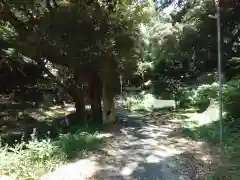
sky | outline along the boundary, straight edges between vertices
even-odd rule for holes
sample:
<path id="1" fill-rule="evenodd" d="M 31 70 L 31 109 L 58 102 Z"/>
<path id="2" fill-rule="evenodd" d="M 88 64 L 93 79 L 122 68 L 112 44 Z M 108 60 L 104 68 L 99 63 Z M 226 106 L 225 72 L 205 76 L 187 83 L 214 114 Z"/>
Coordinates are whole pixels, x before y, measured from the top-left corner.
<path id="1" fill-rule="evenodd" d="M 168 6 L 168 7 L 163 9 L 163 12 L 167 14 L 169 14 L 173 11 L 176 4 L 177 4 L 178 0 L 174 0 L 172 4 L 173 5 Z M 160 0 L 156 1 L 159 3 L 162 1 Z"/>
<path id="2" fill-rule="evenodd" d="M 174 5 L 172 5 L 168 7 L 163 9 L 163 12 L 167 14 L 170 14 L 174 9 Z"/>

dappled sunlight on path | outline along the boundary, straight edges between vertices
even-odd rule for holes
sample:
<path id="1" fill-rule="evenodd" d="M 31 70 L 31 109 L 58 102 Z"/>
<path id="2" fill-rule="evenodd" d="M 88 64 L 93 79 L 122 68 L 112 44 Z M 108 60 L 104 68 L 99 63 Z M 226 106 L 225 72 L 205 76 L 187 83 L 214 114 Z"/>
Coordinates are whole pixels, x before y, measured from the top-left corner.
<path id="1" fill-rule="evenodd" d="M 165 180 L 178 180 L 183 179 L 187 180 L 198 179 L 205 179 L 202 177 L 206 172 L 206 168 L 203 167 L 204 163 L 198 165 L 188 161 L 191 156 L 191 150 L 194 149 L 193 144 L 187 146 L 187 140 L 182 139 L 171 138 L 167 136 L 175 130 L 173 124 L 169 124 L 159 127 L 150 123 L 145 123 L 138 127 L 126 127 L 121 130 L 122 132 L 120 136 L 114 136 L 115 141 L 105 148 L 105 156 L 100 156 L 99 161 L 101 165 L 101 169 L 95 174 L 95 179 L 110 179 L 108 180 L 117 179 L 132 179 Z M 199 148 L 203 145 L 199 143 Z"/>
<path id="2" fill-rule="evenodd" d="M 147 120 L 140 120 L 141 117 L 127 115 L 128 120 L 122 124 L 121 123 L 117 123 L 108 128 L 108 134 L 100 135 L 99 137 L 104 138 L 105 144 L 98 153 L 95 153 L 89 156 L 87 160 L 80 160 L 70 165 L 66 165 L 61 170 L 57 169 L 54 173 L 67 171 L 67 177 L 62 177 L 62 180 L 88 179 L 95 180 L 122 180 L 126 179 L 137 180 L 194 180 L 205 180 L 208 173 L 208 165 L 211 161 L 211 156 L 204 143 L 191 141 L 183 138 L 172 135 L 179 125 L 170 122 L 160 126 L 158 126 L 152 122 Z M 51 175 L 54 177 L 53 173 L 45 176 L 42 180 L 49 180 Z M 70 177 L 74 174 L 74 178 Z"/>

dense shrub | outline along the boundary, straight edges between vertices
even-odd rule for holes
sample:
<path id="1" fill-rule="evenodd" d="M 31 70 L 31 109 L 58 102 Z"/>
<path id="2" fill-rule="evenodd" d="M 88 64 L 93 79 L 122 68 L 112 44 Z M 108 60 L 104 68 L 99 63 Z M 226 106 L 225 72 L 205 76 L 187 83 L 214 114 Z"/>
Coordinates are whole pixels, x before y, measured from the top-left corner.
<path id="1" fill-rule="evenodd" d="M 203 110 L 207 108 L 210 103 L 210 101 L 217 98 L 217 83 L 214 83 L 210 85 L 201 85 L 197 87 L 191 87 L 183 89 L 178 95 L 179 106 L 183 108 L 191 107 L 195 107 L 202 111 Z"/>
<path id="2" fill-rule="evenodd" d="M 224 90 L 223 96 L 224 108 L 228 115 L 230 121 L 231 118 L 231 123 L 236 124 L 237 124 L 237 121 L 240 117 L 240 109 L 239 111 L 240 103 L 240 79 L 237 77 L 236 77 L 230 81 L 225 85 Z"/>
<path id="3" fill-rule="evenodd" d="M 206 109 L 209 105 L 210 101 L 213 100 L 218 101 L 218 86 L 217 82 L 209 85 L 201 85 L 197 87 L 190 87 L 183 89 L 180 93 L 179 91 L 178 96 L 179 106 L 182 108 L 186 108 L 193 107 L 197 108 L 202 111 Z M 240 103 L 240 77 L 236 77 L 234 78 L 223 85 L 223 106 L 224 110 L 227 114 L 227 120 L 228 124 L 234 124 L 234 125 L 238 124 L 238 121 L 237 121 L 240 117 L 240 109 L 239 111 Z"/>
<path id="4" fill-rule="evenodd" d="M 0 146 L 0 175 L 6 175 L 12 177 L 13 179 L 24 180 L 28 179 L 35 180 L 39 179 L 39 177 L 50 171 L 60 165 L 67 163 L 72 158 L 76 158 L 82 155 L 87 151 L 95 148 L 99 145 L 100 139 L 96 136 L 99 134 L 95 133 L 91 134 L 86 132 L 83 132 L 79 130 L 79 131 L 73 134 L 66 134 L 61 136 L 55 140 L 51 140 L 47 138 L 46 140 L 40 140 L 36 139 L 35 134 L 32 134 L 32 140 L 26 143 L 22 142 L 13 147 L 5 146 Z"/>

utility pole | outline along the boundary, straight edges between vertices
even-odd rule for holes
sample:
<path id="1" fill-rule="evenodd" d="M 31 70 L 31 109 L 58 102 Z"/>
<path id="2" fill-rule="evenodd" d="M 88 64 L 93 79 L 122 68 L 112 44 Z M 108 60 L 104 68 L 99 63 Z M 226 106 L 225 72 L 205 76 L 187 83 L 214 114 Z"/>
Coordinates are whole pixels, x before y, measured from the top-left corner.
<path id="1" fill-rule="evenodd" d="M 220 130 L 219 128 L 220 134 L 220 143 L 222 143 L 223 137 L 223 110 L 222 91 L 222 63 L 221 44 L 221 19 L 220 12 L 221 8 L 224 9 L 230 9 L 239 8 L 240 6 L 240 0 L 212 0 L 216 9 L 217 27 L 217 31 L 218 55 L 218 67 L 219 85 L 219 120 Z"/>
<path id="2" fill-rule="evenodd" d="M 225 1 L 226 0 L 217 0 L 217 3 L 216 0 L 213 0 L 213 4 L 216 10 L 216 12 L 215 16 L 211 16 L 211 15 L 208 17 L 216 19 L 217 33 L 217 40 L 218 58 L 218 85 L 219 103 L 219 129 L 220 139 L 220 143 L 222 143 L 223 137 L 223 109 L 222 92 L 222 62 L 221 45 L 221 23 L 220 8 L 221 8 L 225 7 L 226 3 L 230 3 L 229 2 L 229 0 Z M 227 8 L 229 8 L 229 4 L 227 6 Z"/>
<path id="3" fill-rule="evenodd" d="M 212 18 L 217 20 L 217 39 L 218 57 L 218 72 L 219 90 L 219 123 L 220 139 L 220 143 L 222 143 L 223 137 L 223 109 L 222 90 L 222 81 L 223 77 L 222 68 L 222 63 L 221 44 L 221 21 L 220 10 L 223 9 L 230 9 L 239 8 L 240 6 L 240 0 L 212 0 L 214 6 L 216 10 L 216 12 L 215 16 L 209 15 L 209 18 Z"/>
<path id="4" fill-rule="evenodd" d="M 123 79 L 121 74 L 120 77 L 120 90 L 121 102 L 122 107 L 123 105 Z"/>
<path id="5" fill-rule="evenodd" d="M 218 68 L 219 86 L 219 122 L 220 130 L 219 128 L 220 134 L 220 143 L 222 142 L 223 138 L 223 110 L 222 93 L 222 64 L 221 47 L 221 23 L 220 10 L 220 6 L 219 1 L 216 5 L 217 24 L 217 33 L 218 55 Z"/>

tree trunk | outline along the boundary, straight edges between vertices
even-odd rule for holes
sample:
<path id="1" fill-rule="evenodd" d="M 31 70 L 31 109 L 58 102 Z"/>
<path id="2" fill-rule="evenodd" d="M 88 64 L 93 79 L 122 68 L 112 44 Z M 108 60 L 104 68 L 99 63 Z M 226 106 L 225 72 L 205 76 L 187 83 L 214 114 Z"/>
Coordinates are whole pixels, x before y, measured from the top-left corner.
<path id="1" fill-rule="evenodd" d="M 82 122 L 84 121 L 85 108 L 84 99 L 83 93 L 82 89 L 78 88 L 76 88 L 75 93 L 75 98 L 73 99 L 75 103 L 76 115 L 78 119 Z"/>
<path id="2" fill-rule="evenodd" d="M 73 85 L 70 85 L 67 91 L 70 96 L 71 96 L 73 101 L 74 101 L 75 108 L 75 112 L 76 118 L 74 121 L 70 122 L 70 125 L 74 124 L 78 124 L 78 123 L 82 124 L 84 123 L 85 115 L 85 105 L 84 100 L 83 89 L 76 87 L 75 84 L 71 84 Z"/>
<path id="3" fill-rule="evenodd" d="M 117 71 L 117 63 L 112 52 L 113 52 L 110 48 L 105 54 L 104 60 L 102 62 L 102 86 L 103 110 L 103 122 L 104 124 L 111 123 L 115 122 L 116 118 L 116 112 L 114 100 L 114 96 L 119 92 L 120 94 L 120 86 L 119 79 L 119 75 Z"/>
<path id="4" fill-rule="evenodd" d="M 97 73 L 93 73 L 90 78 L 89 83 L 89 89 L 91 105 L 91 110 L 93 123 L 100 124 L 102 124 L 102 108 L 101 103 L 102 89 L 102 85 L 101 80 L 98 74 Z"/>
<path id="5" fill-rule="evenodd" d="M 78 120 L 77 122 L 83 123 L 85 118 L 85 105 L 84 96 L 83 85 L 80 74 L 79 73 L 78 69 L 75 69 L 74 72 L 74 81 L 75 81 L 73 85 L 71 90 L 69 91 L 73 91 L 72 94 L 73 100 L 75 103 L 76 115 Z"/>
<path id="6" fill-rule="evenodd" d="M 106 89 L 106 83 L 104 83 L 103 86 L 103 95 L 102 93 L 103 101 L 103 123 L 106 124 L 110 123 L 114 123 L 116 119 L 116 112 L 114 100 L 112 95 L 112 97 L 110 96 L 109 95 Z"/>

